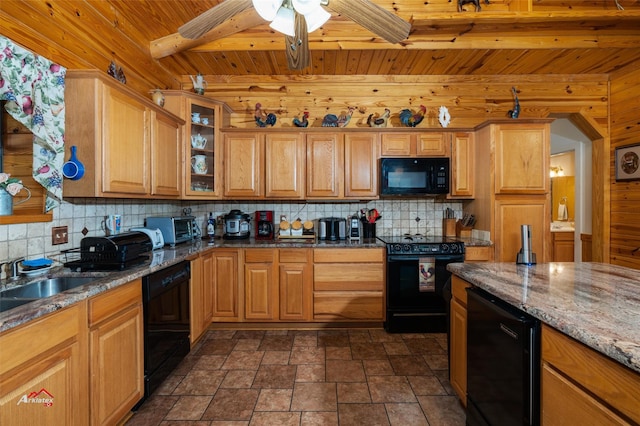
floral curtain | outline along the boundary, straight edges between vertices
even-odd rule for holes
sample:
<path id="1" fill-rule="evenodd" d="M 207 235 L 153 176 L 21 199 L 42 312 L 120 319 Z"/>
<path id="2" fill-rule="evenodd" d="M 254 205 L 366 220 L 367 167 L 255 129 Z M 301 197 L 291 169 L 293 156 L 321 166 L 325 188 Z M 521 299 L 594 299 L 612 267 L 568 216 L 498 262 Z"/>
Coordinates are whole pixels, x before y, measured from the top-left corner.
<path id="1" fill-rule="evenodd" d="M 47 190 L 47 198 L 45 206 L 45 212 L 59 205 L 62 198 L 62 166 L 64 162 L 64 142 L 65 120 L 64 88 L 66 68 L 54 63 L 15 44 L 6 37 L 0 36 L 0 99 L 7 101 L 5 108 L 8 113 L 25 126 L 34 134 L 33 143 L 33 178 Z"/>

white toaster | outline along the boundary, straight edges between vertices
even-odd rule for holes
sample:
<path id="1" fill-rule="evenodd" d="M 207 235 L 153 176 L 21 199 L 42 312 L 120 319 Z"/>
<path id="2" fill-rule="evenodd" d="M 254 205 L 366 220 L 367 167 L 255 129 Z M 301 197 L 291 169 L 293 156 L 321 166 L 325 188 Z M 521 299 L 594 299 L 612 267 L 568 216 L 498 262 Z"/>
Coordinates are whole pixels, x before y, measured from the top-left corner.
<path id="1" fill-rule="evenodd" d="M 163 235 L 160 229 L 156 228 L 149 228 L 139 227 L 137 228 L 132 228 L 129 230 L 133 231 L 142 232 L 148 235 L 151 240 L 152 244 L 152 248 L 153 250 L 164 247 L 164 240 Z"/>

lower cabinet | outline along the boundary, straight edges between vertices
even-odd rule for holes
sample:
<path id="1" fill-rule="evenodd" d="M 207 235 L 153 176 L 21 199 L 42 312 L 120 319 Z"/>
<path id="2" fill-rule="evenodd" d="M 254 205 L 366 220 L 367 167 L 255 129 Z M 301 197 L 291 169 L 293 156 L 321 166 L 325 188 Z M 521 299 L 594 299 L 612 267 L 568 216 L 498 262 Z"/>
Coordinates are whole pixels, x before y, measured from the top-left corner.
<path id="1" fill-rule="evenodd" d="M 550 327 L 542 325 L 541 418 L 541 425 L 588 424 L 595 425 L 640 424 L 640 374 L 622 365 Z"/>
<path id="2" fill-rule="evenodd" d="M 312 318 L 313 290 L 311 257 L 312 249 L 279 249 L 279 309 L 280 313 L 279 318 L 282 321 L 310 321 Z"/>
<path id="3" fill-rule="evenodd" d="M 276 320 L 278 315 L 278 276 L 276 272 L 277 268 L 276 261 L 277 249 L 269 248 L 262 249 L 246 249 L 244 254 L 245 258 L 244 273 L 244 320 L 254 320 L 269 321 Z"/>
<path id="4" fill-rule="evenodd" d="M 230 321 L 239 321 L 239 308 L 238 304 L 239 300 L 238 292 L 240 283 L 239 280 L 239 253 L 241 249 L 215 249 L 212 256 L 211 269 L 211 275 L 205 277 L 205 281 L 210 278 L 212 286 L 212 320 L 221 322 Z"/>
<path id="5" fill-rule="evenodd" d="M 454 275 L 451 284 L 452 298 L 450 306 L 450 346 L 449 350 L 450 368 L 449 372 L 451 385 L 464 406 L 466 407 L 467 371 L 467 295 L 465 289 L 472 285 Z"/>
<path id="6" fill-rule="evenodd" d="M 213 276 L 213 261 L 214 254 L 213 250 L 209 250 L 192 259 L 191 260 L 190 299 L 190 339 L 192 347 L 196 341 L 197 342 L 207 329 L 212 320 L 213 312 L 213 284 L 212 280 Z"/>
<path id="7" fill-rule="evenodd" d="M 112 425 L 122 419 L 144 395 L 144 382 L 142 290 L 141 278 L 89 299 L 88 304 L 90 379 L 90 409 L 92 425 Z"/>
<path id="8" fill-rule="evenodd" d="M 89 421 L 89 385 L 87 347 L 86 314 L 87 303 L 83 301 L 0 334 L 0 425 L 18 424 L 29 425 L 87 425 Z"/>
<path id="9" fill-rule="evenodd" d="M 364 321 L 384 321 L 384 292 L 385 274 L 384 255 L 385 249 L 336 249 L 314 249 L 313 296 L 313 320 Z"/>
<path id="10" fill-rule="evenodd" d="M 552 232 L 552 258 L 554 262 L 574 262 L 574 232 Z"/>

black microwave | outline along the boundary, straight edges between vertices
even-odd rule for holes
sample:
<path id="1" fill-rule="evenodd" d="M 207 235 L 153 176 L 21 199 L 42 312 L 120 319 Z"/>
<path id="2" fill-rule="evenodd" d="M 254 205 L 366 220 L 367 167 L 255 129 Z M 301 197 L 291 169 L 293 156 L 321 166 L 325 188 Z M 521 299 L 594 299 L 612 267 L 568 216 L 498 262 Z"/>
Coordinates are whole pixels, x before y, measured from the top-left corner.
<path id="1" fill-rule="evenodd" d="M 381 175 L 380 184 L 380 196 L 409 196 L 432 195 L 449 194 L 449 188 L 450 162 L 449 158 L 382 158 L 380 170 Z"/>

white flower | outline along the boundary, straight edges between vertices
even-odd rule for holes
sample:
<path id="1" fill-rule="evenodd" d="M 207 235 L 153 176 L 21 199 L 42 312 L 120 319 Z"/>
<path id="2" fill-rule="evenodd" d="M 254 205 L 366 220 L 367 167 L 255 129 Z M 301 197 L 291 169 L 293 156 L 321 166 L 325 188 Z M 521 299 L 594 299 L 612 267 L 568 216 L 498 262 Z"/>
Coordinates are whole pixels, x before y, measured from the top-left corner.
<path id="1" fill-rule="evenodd" d="M 21 183 L 17 183 L 15 182 L 7 185 L 6 190 L 10 195 L 14 196 L 16 195 L 22 190 L 23 186 Z"/>
<path id="2" fill-rule="evenodd" d="M 8 181 L 10 177 L 10 175 L 6 173 L 0 173 L 0 184 L 4 183 Z"/>
<path id="3" fill-rule="evenodd" d="M 6 189 L 7 194 L 8 192 L 11 196 L 15 196 L 18 193 L 23 189 L 23 184 L 19 179 L 15 178 L 11 178 L 9 174 L 5 173 L 0 173 L 0 188 Z"/>

